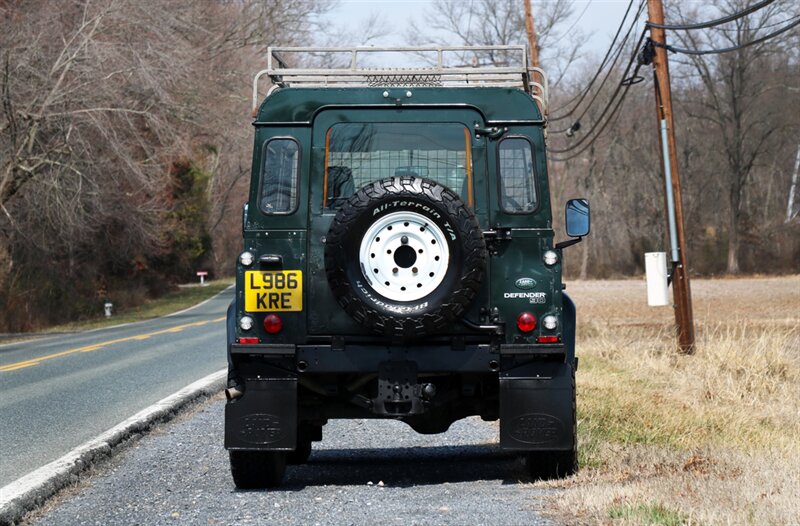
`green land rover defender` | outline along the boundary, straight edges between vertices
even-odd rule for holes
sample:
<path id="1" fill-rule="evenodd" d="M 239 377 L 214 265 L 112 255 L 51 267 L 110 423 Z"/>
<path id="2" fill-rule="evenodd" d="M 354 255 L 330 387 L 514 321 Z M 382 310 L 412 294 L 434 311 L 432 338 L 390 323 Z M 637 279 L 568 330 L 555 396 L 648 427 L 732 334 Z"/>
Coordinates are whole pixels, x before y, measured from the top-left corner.
<path id="1" fill-rule="evenodd" d="M 224 438 L 237 488 L 275 487 L 281 483 L 287 463 L 304 463 L 330 418 L 389 418 L 403 421 L 420 433 L 444 433 L 454 421 L 473 415 L 499 423 L 499 447 L 524 453 L 532 477 L 563 477 L 576 471 L 575 346 L 575 309 L 562 286 L 562 249 L 589 233 L 589 205 L 583 198 L 568 201 L 566 211 L 568 240 L 555 245 L 545 154 L 546 81 L 534 82 L 524 46 L 497 46 L 489 48 L 410 48 L 402 52 L 432 55 L 431 66 L 408 69 L 364 67 L 360 64 L 369 53 L 402 51 L 367 48 L 324 50 L 305 48 L 269 49 L 268 67 L 254 79 L 255 135 L 250 191 L 243 218 L 244 251 L 236 259 L 236 295 L 227 315 L 229 373 Z M 347 54 L 348 67 L 291 68 L 288 55 L 319 52 Z M 481 53 L 503 54 L 509 66 L 463 66 L 458 62 Z M 259 107 L 258 80 L 266 74 L 273 83 Z"/>

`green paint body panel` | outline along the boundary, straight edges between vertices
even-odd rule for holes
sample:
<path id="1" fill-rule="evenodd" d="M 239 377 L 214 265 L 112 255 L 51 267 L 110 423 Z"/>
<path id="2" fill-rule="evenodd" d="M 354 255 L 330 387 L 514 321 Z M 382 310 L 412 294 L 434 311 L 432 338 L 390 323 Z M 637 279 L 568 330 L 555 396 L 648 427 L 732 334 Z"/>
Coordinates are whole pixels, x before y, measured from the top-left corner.
<path id="1" fill-rule="evenodd" d="M 454 107 L 470 107 L 481 113 L 487 122 L 508 123 L 522 121 L 541 121 L 541 113 L 531 97 L 519 89 L 505 88 L 289 88 L 277 90 L 264 100 L 257 115 L 256 125 L 279 125 L 283 123 L 311 125 L 316 114 L 329 107 L 350 108 L 358 106 L 391 107 L 427 107 L 435 110 Z M 412 93 L 412 97 L 407 97 L 408 92 Z M 384 92 L 390 94 L 386 98 Z"/>
<path id="2" fill-rule="evenodd" d="M 532 214 L 507 214 L 499 206 L 497 140 L 472 134 L 474 211 L 482 229 L 509 229 L 511 240 L 497 242 L 496 253 L 489 258 L 487 279 L 484 287 L 466 317 L 475 323 L 488 322 L 479 313 L 497 308 L 508 329 L 503 340 L 507 343 L 530 341 L 539 333 L 540 327 L 530 336 L 516 332 L 515 319 L 521 311 L 529 311 L 539 319 L 548 314 L 560 316 L 561 304 L 560 262 L 552 268 L 544 267 L 542 253 L 553 246 L 553 232 L 541 115 L 531 96 L 518 89 L 492 88 L 352 88 L 330 89 L 286 88 L 277 90 L 262 102 L 256 119 L 250 194 L 244 232 L 246 249 L 256 254 L 277 253 L 284 256 L 284 269 L 301 269 L 305 277 L 305 319 L 295 313 L 287 314 L 286 330 L 276 337 L 259 332 L 258 337 L 271 341 L 305 343 L 310 336 L 360 336 L 369 339 L 371 335 L 343 311 L 330 291 L 325 277 L 323 240 L 336 212 L 322 210 L 326 132 L 335 123 L 358 122 L 462 123 L 467 129 L 501 127 L 508 129 L 500 139 L 515 137 L 528 139 L 532 146 L 539 206 Z M 297 212 L 286 215 L 266 215 L 258 207 L 264 142 L 277 138 L 294 138 L 300 146 L 300 181 Z M 513 285 L 519 278 L 531 278 L 537 283 L 534 289 L 521 291 Z M 453 334 L 467 335 L 472 332 L 464 325 L 453 326 Z M 545 294 L 545 298 L 510 296 L 520 292 Z M 291 241 L 277 242 L 288 232 L 298 232 Z M 244 314 L 242 298 L 237 301 L 237 314 Z M 264 315 L 255 314 L 257 331 Z"/>
<path id="3" fill-rule="evenodd" d="M 284 442 L 250 442 L 254 426 L 293 429 L 298 425 L 322 426 L 330 418 L 398 417 L 422 433 L 444 432 L 454 420 L 477 414 L 488 420 L 501 419 L 501 447 L 523 450 L 570 450 L 576 446 L 570 430 L 575 408 L 569 397 L 574 391 L 574 306 L 562 292 L 561 250 L 556 264 L 546 266 L 542 255 L 554 247 L 552 217 L 545 153 L 544 122 L 535 101 L 524 91 L 507 88 L 288 88 L 275 89 L 262 103 L 256 116 L 250 190 L 243 218 L 244 250 L 253 254 L 256 262 L 246 267 L 236 258 L 236 298 L 228 316 L 229 381 L 245 390 L 243 397 L 228 402 L 241 405 L 226 418 L 226 446 L 230 449 L 281 450 L 287 447 Z M 339 123 L 460 124 L 469 138 L 473 185 L 472 208 L 487 245 L 486 274 L 475 299 L 461 320 L 440 333 L 417 339 L 395 339 L 371 332 L 346 313 L 333 295 L 325 272 L 325 240 L 337 212 L 324 208 L 326 145 L 331 127 Z M 279 269 L 303 271 L 302 312 L 278 312 L 284 327 L 276 334 L 267 334 L 262 323 L 269 312 L 245 312 L 245 271 L 264 270 L 260 258 L 266 262 L 280 259 Z M 267 143 L 279 139 L 291 139 L 298 148 L 296 207 L 288 214 L 268 214 L 259 208 Z M 510 137 L 525 140 L 531 145 L 530 163 L 535 175 L 536 208 L 529 213 L 507 213 L 500 205 L 499 144 Z M 394 375 L 414 377 L 420 372 L 413 398 L 425 411 L 405 414 L 376 411 L 372 404 L 383 405 L 379 392 Z M 297 409 L 289 410 L 264 395 L 248 397 L 246 386 L 281 379 L 284 399 L 297 399 Z M 515 322 L 522 311 L 533 313 L 539 322 L 532 332 L 522 333 Z M 550 314 L 559 320 L 556 329 L 546 330 L 540 321 Z M 419 393 L 431 382 L 437 384 L 438 394 L 428 399 Z M 254 327 L 244 331 L 238 324 L 243 316 L 253 317 Z M 536 340 L 543 335 L 557 340 L 547 345 Z"/>

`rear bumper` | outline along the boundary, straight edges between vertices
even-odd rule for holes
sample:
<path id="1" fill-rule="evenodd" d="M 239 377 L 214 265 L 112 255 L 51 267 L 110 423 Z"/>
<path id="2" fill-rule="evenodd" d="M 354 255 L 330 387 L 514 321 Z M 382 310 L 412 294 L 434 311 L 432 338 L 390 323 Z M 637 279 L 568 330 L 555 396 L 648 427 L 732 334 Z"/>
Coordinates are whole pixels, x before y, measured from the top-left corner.
<path id="1" fill-rule="evenodd" d="M 526 451 L 543 450 L 569 450 L 574 444 L 573 363 L 567 363 L 564 347 L 560 345 L 508 345 L 468 344 L 459 349 L 448 346 L 366 346 L 350 345 L 337 349 L 329 345 L 247 345 L 231 344 L 231 360 L 244 395 L 227 403 L 225 419 L 225 444 L 228 449 L 290 450 L 295 447 L 298 423 L 310 419 L 384 417 L 402 419 L 423 429 L 426 419 L 432 420 L 427 432 L 442 432 L 453 421 L 474 414 L 500 416 L 500 444 L 502 448 Z M 339 388 L 341 375 L 352 375 L 375 383 L 377 390 L 368 394 L 358 390 L 368 382 L 349 379 L 344 391 Z M 426 394 L 430 383 L 436 384 L 436 375 L 445 378 L 439 385 L 438 394 Z M 476 384 L 484 385 L 485 391 L 474 391 Z"/>
<path id="2" fill-rule="evenodd" d="M 263 344 L 251 345 L 231 344 L 232 356 L 262 357 L 266 361 L 281 361 L 288 365 L 293 362 L 293 368 L 304 374 L 323 374 L 376 372 L 382 362 L 415 362 L 419 372 L 462 373 L 479 373 L 498 372 L 508 367 L 514 367 L 518 361 L 528 359 L 564 362 L 565 350 L 564 345 L 540 344 L 506 344 L 495 346 L 488 344 L 466 344 L 459 348 L 451 346 L 394 346 L 354 345 L 338 348 L 328 345 Z"/>

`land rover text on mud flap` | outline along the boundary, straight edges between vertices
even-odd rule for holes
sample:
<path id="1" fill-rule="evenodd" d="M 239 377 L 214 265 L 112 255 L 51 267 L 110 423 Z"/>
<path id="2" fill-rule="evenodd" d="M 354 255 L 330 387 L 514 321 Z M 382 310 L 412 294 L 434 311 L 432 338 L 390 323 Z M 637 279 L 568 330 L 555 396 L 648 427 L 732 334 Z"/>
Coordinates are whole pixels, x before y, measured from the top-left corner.
<path id="1" fill-rule="evenodd" d="M 420 433 L 444 433 L 454 421 L 475 414 L 488 421 L 499 420 L 499 447 L 524 453 L 533 477 L 563 477 L 577 470 L 575 395 L 575 307 L 562 290 L 562 249 L 589 233 L 589 206 L 583 198 L 568 201 L 566 211 L 567 233 L 572 239 L 554 245 L 544 141 L 546 82 L 534 83 L 524 46 L 496 46 L 489 48 L 414 48 L 403 52 L 430 55 L 437 66 L 412 69 L 378 69 L 359 66 L 367 54 L 400 50 L 283 48 L 268 50 L 268 66 L 254 80 L 254 107 L 258 101 L 258 78 L 268 75 L 273 85 L 254 113 L 255 140 L 250 191 L 243 218 L 244 249 L 237 260 L 236 295 L 227 317 L 229 374 L 224 436 L 235 484 L 242 489 L 280 485 L 287 463 L 305 463 L 329 418 L 389 418 L 401 420 Z M 346 53 L 349 67 L 318 69 L 289 67 L 299 53 Z M 509 66 L 459 66 L 488 51 L 506 58 Z"/>

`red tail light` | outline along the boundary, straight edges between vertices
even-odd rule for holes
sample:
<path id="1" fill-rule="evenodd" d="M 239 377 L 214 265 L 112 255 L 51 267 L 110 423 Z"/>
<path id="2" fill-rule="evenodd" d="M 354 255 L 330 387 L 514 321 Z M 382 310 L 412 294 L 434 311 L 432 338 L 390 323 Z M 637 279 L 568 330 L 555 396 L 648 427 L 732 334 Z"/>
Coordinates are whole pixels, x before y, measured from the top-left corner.
<path id="1" fill-rule="evenodd" d="M 237 340 L 241 344 L 258 344 L 260 340 L 256 337 L 242 337 Z"/>
<path id="2" fill-rule="evenodd" d="M 540 336 L 536 339 L 537 343 L 558 343 L 560 338 L 557 336 Z"/>
<path id="3" fill-rule="evenodd" d="M 269 334 L 275 334 L 281 331 L 283 323 L 280 317 L 274 314 L 268 314 L 264 319 L 263 325 L 265 331 Z"/>
<path id="4" fill-rule="evenodd" d="M 517 319 L 517 325 L 518 329 L 522 332 L 529 332 L 533 331 L 536 327 L 537 322 L 536 318 L 532 313 L 528 312 L 522 312 Z"/>

